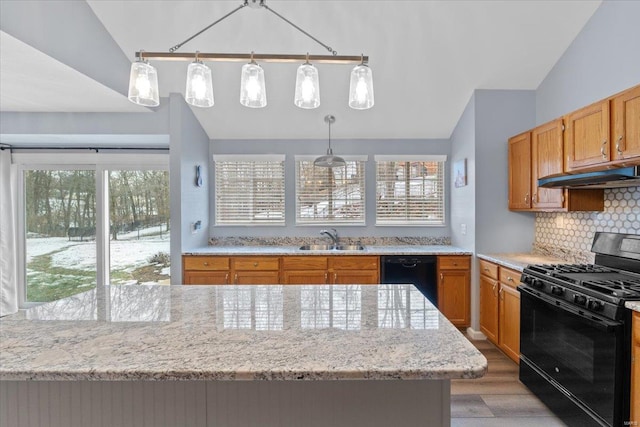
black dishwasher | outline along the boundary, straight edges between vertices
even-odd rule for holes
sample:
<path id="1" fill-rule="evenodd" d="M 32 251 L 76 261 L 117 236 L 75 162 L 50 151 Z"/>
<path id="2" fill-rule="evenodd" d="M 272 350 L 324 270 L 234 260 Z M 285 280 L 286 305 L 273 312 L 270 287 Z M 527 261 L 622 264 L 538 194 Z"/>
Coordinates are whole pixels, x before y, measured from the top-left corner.
<path id="1" fill-rule="evenodd" d="M 437 281 L 436 264 L 437 256 L 433 255 L 411 256 L 397 255 L 381 257 L 381 282 L 384 284 L 414 284 L 437 308 Z"/>

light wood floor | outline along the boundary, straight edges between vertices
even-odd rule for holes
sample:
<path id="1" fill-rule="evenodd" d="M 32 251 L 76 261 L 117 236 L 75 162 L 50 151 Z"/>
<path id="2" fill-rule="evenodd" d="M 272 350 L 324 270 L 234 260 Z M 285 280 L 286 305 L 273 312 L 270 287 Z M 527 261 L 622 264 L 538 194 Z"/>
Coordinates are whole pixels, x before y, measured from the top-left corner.
<path id="1" fill-rule="evenodd" d="M 489 341 L 471 340 L 474 345 L 484 354 L 488 361 L 488 372 L 484 377 L 472 380 L 451 380 L 451 427 L 500 427 L 504 426 L 533 427 L 562 427 L 566 425 L 558 418 L 535 396 L 518 380 L 518 365 L 509 359 Z"/>

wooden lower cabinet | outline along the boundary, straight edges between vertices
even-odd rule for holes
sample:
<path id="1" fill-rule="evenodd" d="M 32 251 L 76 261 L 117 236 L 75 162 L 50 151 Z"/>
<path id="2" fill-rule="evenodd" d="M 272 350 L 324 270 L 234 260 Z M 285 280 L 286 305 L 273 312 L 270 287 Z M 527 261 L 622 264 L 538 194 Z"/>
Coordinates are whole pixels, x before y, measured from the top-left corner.
<path id="1" fill-rule="evenodd" d="M 230 257 L 196 256 L 183 256 L 183 283 L 189 285 L 209 285 L 228 284 L 230 277 Z"/>
<path id="2" fill-rule="evenodd" d="M 632 352 L 631 375 L 631 406 L 630 417 L 631 425 L 640 425 L 640 312 L 634 312 L 632 316 Z"/>
<path id="3" fill-rule="evenodd" d="M 459 327 L 466 327 L 470 325 L 470 256 L 438 256 L 437 264 L 438 284 L 438 310 L 449 319 L 454 326 Z"/>
<path id="4" fill-rule="evenodd" d="M 190 271 L 185 271 L 183 278 L 184 285 L 212 285 L 229 284 L 229 272 Z"/>
<path id="5" fill-rule="evenodd" d="M 497 266 L 480 260 L 480 329 L 491 342 L 498 343 L 499 308 L 499 284 L 497 278 Z"/>
<path id="6" fill-rule="evenodd" d="M 282 284 L 379 284 L 379 256 L 332 256 L 328 257 L 308 256 L 297 257 L 283 257 Z"/>
<path id="7" fill-rule="evenodd" d="M 509 357 L 519 364 L 520 334 L 520 295 L 516 288 L 520 281 L 520 272 L 480 259 L 480 329 L 486 335 L 488 340 L 494 343 Z"/>
<path id="8" fill-rule="evenodd" d="M 499 300 L 499 337 L 498 344 L 499 348 L 513 360 L 519 363 L 520 337 L 520 294 L 516 289 L 510 286 L 500 283 Z"/>

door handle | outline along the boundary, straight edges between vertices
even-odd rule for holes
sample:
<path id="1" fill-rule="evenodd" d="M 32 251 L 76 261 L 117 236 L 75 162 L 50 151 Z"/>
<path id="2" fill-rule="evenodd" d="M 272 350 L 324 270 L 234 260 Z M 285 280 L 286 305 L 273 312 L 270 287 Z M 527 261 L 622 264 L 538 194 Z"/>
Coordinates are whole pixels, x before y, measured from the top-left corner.
<path id="1" fill-rule="evenodd" d="M 226 273 L 225 276 L 224 283 L 227 284 L 229 283 L 229 273 Z"/>
<path id="2" fill-rule="evenodd" d="M 605 147 L 607 143 L 607 139 L 604 139 L 602 143 L 601 149 L 600 151 L 602 155 L 603 159 L 607 160 L 606 159 Z"/>
<path id="3" fill-rule="evenodd" d="M 620 143 L 622 142 L 623 138 L 623 137 L 621 134 L 616 142 L 616 149 L 618 156 L 622 156 L 623 153 L 620 147 Z"/>

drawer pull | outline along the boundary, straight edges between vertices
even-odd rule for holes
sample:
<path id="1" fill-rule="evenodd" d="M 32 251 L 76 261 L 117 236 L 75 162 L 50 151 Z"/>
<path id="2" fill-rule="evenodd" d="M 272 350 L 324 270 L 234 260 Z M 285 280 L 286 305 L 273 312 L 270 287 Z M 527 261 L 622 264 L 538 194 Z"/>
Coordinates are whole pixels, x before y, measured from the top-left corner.
<path id="1" fill-rule="evenodd" d="M 485 267 L 484 270 L 485 271 L 489 272 L 491 270 L 489 268 Z"/>
<path id="2" fill-rule="evenodd" d="M 208 262 L 204 262 L 203 264 L 204 266 L 208 266 L 210 264 Z"/>
<path id="3" fill-rule="evenodd" d="M 254 264 L 254 267 L 256 267 L 258 266 L 258 262 L 254 262 L 253 266 Z"/>
<path id="4" fill-rule="evenodd" d="M 514 282 L 513 278 L 509 276 L 508 276 L 507 280 L 510 282 Z"/>

